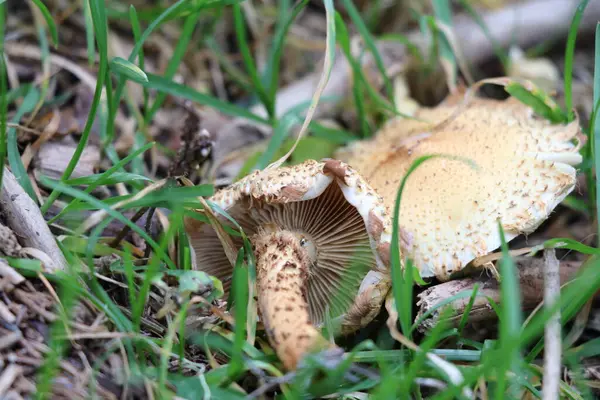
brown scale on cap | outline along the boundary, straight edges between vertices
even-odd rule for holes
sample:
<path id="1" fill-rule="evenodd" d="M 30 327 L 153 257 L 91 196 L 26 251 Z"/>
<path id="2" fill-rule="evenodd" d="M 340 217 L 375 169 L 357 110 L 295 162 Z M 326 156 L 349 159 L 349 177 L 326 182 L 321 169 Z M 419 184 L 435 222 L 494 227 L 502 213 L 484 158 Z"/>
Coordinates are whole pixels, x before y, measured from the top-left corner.
<path id="1" fill-rule="evenodd" d="M 421 272 L 421 276 L 448 279 L 450 274 L 463 268 L 474 258 L 485 255 L 499 247 L 500 243 L 497 221 L 501 221 L 507 240 L 536 229 L 575 186 L 576 170 L 574 166 L 580 163 L 579 144 L 571 142 L 581 133 L 577 119 L 566 125 L 554 125 L 535 115 L 529 107 L 512 98 L 506 101 L 475 99 L 457 113 L 456 104 L 444 104 L 435 108 L 421 108 L 415 116 L 430 123 L 408 120 L 393 120 L 386 124 L 374 139 L 353 144 L 337 152 L 336 157 L 346 162 L 362 174 L 383 197 L 387 205 L 392 209 L 401 180 L 415 159 L 426 155 L 439 154 L 457 157 L 463 159 L 433 158 L 420 165 L 410 176 L 404 189 L 400 213 L 400 220 L 403 252 L 412 257 Z M 476 164 L 476 169 L 466 163 L 467 159 Z"/>
<path id="2" fill-rule="evenodd" d="M 317 348 L 330 345 L 319 335 L 317 327 L 324 321 L 326 313 L 342 320 L 342 332 L 347 333 L 359 328 L 370 321 L 381 306 L 386 290 L 373 290 L 376 285 L 388 288 L 386 254 L 381 252 L 391 235 L 389 220 L 383 201 L 359 174 L 340 161 L 328 160 L 321 162 L 310 160 L 292 167 L 284 167 L 253 173 L 214 195 L 210 200 L 226 211 L 242 228 L 253 244 L 257 262 L 257 279 L 260 315 L 272 344 L 288 369 L 295 368 L 299 360 L 313 345 L 318 344 Z M 218 278 L 223 282 L 225 290 L 229 290 L 232 268 L 211 225 L 187 218 L 186 225 L 198 268 Z M 231 238 L 238 249 L 242 244 L 238 237 Z M 227 218 L 219 217 L 222 223 L 232 226 Z"/>

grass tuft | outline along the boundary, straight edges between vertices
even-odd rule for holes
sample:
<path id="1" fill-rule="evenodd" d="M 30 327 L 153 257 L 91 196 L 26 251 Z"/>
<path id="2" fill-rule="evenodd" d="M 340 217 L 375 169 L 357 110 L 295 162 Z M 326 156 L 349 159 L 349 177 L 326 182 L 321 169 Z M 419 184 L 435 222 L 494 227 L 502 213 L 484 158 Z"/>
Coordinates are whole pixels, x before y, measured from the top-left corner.
<path id="1" fill-rule="evenodd" d="M 578 29 L 586 7 L 590 0 L 582 0 L 579 4 L 574 15 L 570 26 L 565 53 L 564 77 L 565 106 L 570 120 L 573 120 L 574 116 L 573 110 L 572 93 L 572 80 L 575 45 Z"/>

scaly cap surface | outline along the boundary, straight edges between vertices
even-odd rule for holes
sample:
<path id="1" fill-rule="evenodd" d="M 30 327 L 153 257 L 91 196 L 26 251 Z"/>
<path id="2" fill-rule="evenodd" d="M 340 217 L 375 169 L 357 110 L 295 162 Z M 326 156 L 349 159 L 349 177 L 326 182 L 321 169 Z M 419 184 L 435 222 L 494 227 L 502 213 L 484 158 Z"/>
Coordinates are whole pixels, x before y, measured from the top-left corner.
<path id="1" fill-rule="evenodd" d="M 436 276 L 441 279 L 448 279 L 450 274 L 461 269 L 476 257 L 484 255 L 498 248 L 500 244 L 497 221 L 501 221 L 507 240 L 536 229 L 575 186 L 576 171 L 574 166 L 581 162 L 578 143 L 571 143 L 581 131 L 577 120 L 565 125 L 555 125 L 535 115 L 532 109 L 512 98 L 504 101 L 476 98 L 457 114 L 448 119 L 456 109 L 453 105 L 443 105 L 438 108 L 422 108 L 415 116 L 432 122 L 428 123 L 403 120 L 392 120 L 372 140 L 355 143 L 337 152 L 336 157 L 346 162 L 362 174 L 385 200 L 388 207 L 392 209 L 400 183 L 413 161 L 422 156 L 436 154 L 459 157 L 473 161 L 476 168 L 463 161 L 445 158 L 433 158 L 420 165 L 409 177 L 403 193 L 400 214 L 400 224 L 404 238 L 403 249 L 414 261 L 420 269 L 422 277 Z"/>

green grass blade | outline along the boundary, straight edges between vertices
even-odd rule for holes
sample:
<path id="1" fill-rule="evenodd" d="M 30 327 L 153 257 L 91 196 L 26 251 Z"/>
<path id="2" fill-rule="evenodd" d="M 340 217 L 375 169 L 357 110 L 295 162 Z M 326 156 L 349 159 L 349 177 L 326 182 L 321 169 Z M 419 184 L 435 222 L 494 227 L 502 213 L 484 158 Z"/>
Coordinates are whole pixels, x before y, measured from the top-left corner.
<path id="1" fill-rule="evenodd" d="M 133 222 L 127 218 L 121 213 L 112 209 L 103 202 L 88 194 L 68 186 L 61 182 L 52 180 L 43 177 L 39 180 L 45 185 L 54 189 L 53 192 L 59 193 L 63 193 L 81 200 L 85 201 L 98 208 L 105 210 L 109 217 L 112 217 L 130 228 L 142 237 L 153 249 L 160 258 L 171 268 L 175 269 L 176 267 L 165 252 L 146 232 Z"/>
<path id="2" fill-rule="evenodd" d="M 247 284 L 248 288 L 247 313 L 246 322 L 247 338 L 246 342 L 251 345 L 254 345 L 256 337 L 257 310 L 256 297 L 257 299 L 256 290 L 256 265 L 252 245 L 248 238 L 243 233 L 243 246 L 245 249 L 246 266 L 248 278 Z"/>
<path id="3" fill-rule="evenodd" d="M 437 34 L 439 34 L 440 50 L 440 55 L 443 61 L 445 61 L 447 65 L 447 69 L 445 68 L 450 74 L 448 81 L 452 86 L 456 84 L 458 75 L 457 70 L 457 61 L 449 41 L 445 34 L 441 30 L 436 29 Z M 448 27 L 451 28 L 453 24 L 452 21 L 452 15 L 450 5 L 448 0 L 432 0 L 434 12 L 436 19 Z"/>
<path id="4" fill-rule="evenodd" d="M 247 72 L 257 95 L 265 107 L 270 117 L 274 119 L 274 103 L 268 96 L 266 91 L 261 81 L 248 44 L 248 40 L 246 32 L 246 26 L 241 6 L 238 4 L 233 4 L 233 14 L 236 37 L 238 46 Z"/>
<path id="5" fill-rule="evenodd" d="M 352 54 L 350 47 L 350 38 L 345 24 L 340 14 L 336 12 L 335 17 L 335 24 L 337 33 L 336 38 L 346 58 L 349 62 L 353 72 L 353 77 L 355 85 L 361 85 L 366 90 L 368 95 L 374 102 L 377 107 L 391 114 L 411 118 L 411 117 L 398 112 L 390 102 L 384 98 L 370 85 L 368 80 L 365 78 L 363 69 L 360 63 Z"/>
<path id="6" fill-rule="evenodd" d="M 330 142 L 341 145 L 350 143 L 358 139 L 356 135 L 351 132 L 342 129 L 332 128 L 328 127 L 318 123 L 319 122 L 312 121 L 310 125 L 309 125 L 311 133 L 313 137 L 325 139 Z"/>
<path id="7" fill-rule="evenodd" d="M 441 157 L 463 161 L 472 166 L 475 166 L 468 160 L 464 160 L 460 158 L 438 154 L 435 154 L 418 157 L 410 166 L 403 177 L 397 192 L 394 209 L 392 231 L 392 237 L 390 247 L 390 257 L 392 281 L 392 289 L 401 325 L 404 335 L 410 338 L 412 330 L 411 321 L 412 299 L 409 299 L 402 291 L 406 290 L 405 283 L 407 274 L 403 274 L 401 270 L 401 264 L 399 242 L 400 244 L 399 231 L 400 225 L 399 217 L 402 193 L 410 175 L 421 165 L 428 160 Z M 408 279 L 413 280 L 412 272 Z"/>
<path id="8" fill-rule="evenodd" d="M 560 123 L 565 122 L 568 118 L 561 109 L 550 103 L 550 98 L 544 93 L 536 89 L 532 90 L 529 90 L 519 83 L 515 82 L 511 82 L 505 86 L 505 89 L 509 94 L 517 99 L 524 104 L 532 108 L 534 112 L 553 123 Z"/>
<path id="9" fill-rule="evenodd" d="M 282 146 L 291 128 L 301 122 L 299 118 L 294 114 L 286 114 L 278 121 L 266 150 L 261 154 L 254 168 L 261 170 L 272 162 L 275 154 Z"/>
<path id="10" fill-rule="evenodd" d="M 175 232 L 175 228 L 173 219 L 169 217 L 169 227 L 167 232 L 162 236 L 160 245 L 155 243 L 156 247 L 153 246 L 159 257 L 152 257 L 149 264 L 145 270 L 143 276 L 143 281 L 138 294 L 137 301 L 133 304 L 132 310 L 131 310 L 136 333 L 140 328 L 141 320 L 144 310 L 144 306 L 147 300 L 151 287 L 153 281 L 161 272 L 160 260 L 167 262 L 168 267 L 172 269 L 176 269 L 173 263 L 164 252 L 163 249 L 167 247 L 168 242 Z M 178 210 L 173 213 L 175 214 L 180 210 Z"/>
<path id="11" fill-rule="evenodd" d="M 41 56 L 41 63 L 43 76 L 48 77 L 52 75 L 50 59 L 50 52 L 47 38 L 46 29 L 42 21 L 40 21 L 37 15 L 34 15 L 34 22 L 36 26 Z M 30 116 L 27 122 L 29 123 L 35 116 L 43 105 L 46 99 L 50 83 L 49 79 L 45 79 L 41 82 L 40 89 L 40 94 L 37 102 L 33 110 L 31 111 Z"/>
<path id="12" fill-rule="evenodd" d="M 399 216 L 403 191 L 409 176 L 424 162 L 437 156 L 421 156 L 412 163 L 402 180 L 396 195 L 393 218 L 392 232 L 392 236 L 390 248 L 391 255 L 390 256 L 392 283 L 392 288 L 401 327 L 403 334 L 410 339 L 412 337 L 411 332 L 412 299 L 409 299 L 403 292 L 406 286 L 405 281 L 405 275 L 402 270 L 400 251 L 399 222 Z"/>
<path id="13" fill-rule="evenodd" d="M 96 188 L 109 182 L 113 174 L 126 165 L 131 161 L 152 147 L 155 143 L 151 142 L 133 152 L 116 164 L 101 174 L 95 181 L 90 183 L 88 187 L 83 192 L 89 194 Z M 80 200 L 76 199 L 71 202 L 49 221 L 50 224 L 55 221 L 71 209 L 76 207 L 80 202 Z"/>
<path id="14" fill-rule="evenodd" d="M 202 184 L 193 186 L 172 186 L 168 185 L 160 189 L 154 191 L 141 198 L 127 204 L 126 208 L 153 207 L 162 207 L 170 209 L 180 206 L 187 206 L 198 209 L 201 205 L 197 198 L 200 197 L 208 197 L 214 194 L 214 188 L 212 184 Z"/>
<path id="15" fill-rule="evenodd" d="M 364 96 L 365 86 L 361 81 L 356 81 L 352 88 L 352 92 L 356 108 L 358 118 L 358 122 L 360 129 L 360 133 L 362 138 L 366 138 L 370 136 L 370 132 L 371 130 L 367 113 Z"/>
<path id="16" fill-rule="evenodd" d="M 394 41 L 403 44 L 411 55 L 418 61 L 418 64 L 424 64 L 425 60 L 420 48 L 410 41 L 407 36 L 401 34 L 391 33 L 387 33 L 379 36 L 379 40 L 386 41 Z"/>
<path id="17" fill-rule="evenodd" d="M 131 62 L 120 57 L 114 57 L 110 63 L 110 67 L 111 71 L 117 75 L 121 74 L 131 80 L 140 83 L 144 83 L 148 82 L 148 78 L 145 72 L 139 67 Z"/>
<path id="18" fill-rule="evenodd" d="M 13 127 L 8 130 L 7 137 L 8 159 L 12 172 L 19 183 L 36 204 L 38 203 L 37 197 L 33 188 L 26 170 L 22 162 L 19 151 L 17 141 L 17 131 L 15 127 Z M 13 123 L 19 123 L 23 115 L 33 110 L 37 103 L 39 96 L 39 92 L 35 87 L 31 87 L 12 120 Z"/>
<path id="19" fill-rule="evenodd" d="M 248 270 L 243 262 L 244 258 L 244 246 L 239 251 L 233 273 L 233 278 L 232 283 L 235 319 L 234 334 L 234 343 L 231 362 L 229 366 L 230 370 L 229 376 L 236 376 L 243 368 L 243 348 L 246 337 L 247 308 L 248 290 Z"/>
<path id="20" fill-rule="evenodd" d="M 417 319 L 414 322 L 411 328 L 411 331 L 414 331 L 424 320 L 428 318 L 432 315 L 438 310 L 448 305 L 457 300 L 473 296 L 473 291 L 466 290 L 458 293 L 450 297 L 444 299 L 438 303 L 431 307 Z M 481 293 L 477 293 L 475 297 L 485 297 L 485 295 Z"/>
<path id="21" fill-rule="evenodd" d="M 552 248 L 567 249 L 579 252 L 583 254 L 594 255 L 600 255 L 600 249 L 584 245 L 577 241 L 573 239 L 565 238 L 555 238 L 547 240 L 543 244 L 543 248 L 548 249 Z"/>
<path id="22" fill-rule="evenodd" d="M 577 32 L 585 9 L 589 1 L 590 0 L 582 0 L 578 6 L 572 20 L 569 31 L 565 53 L 564 78 L 564 91 L 566 112 L 568 113 L 569 120 L 573 120 L 574 116 L 572 98 L 572 77 L 574 57 L 576 37 L 577 37 Z"/>
<path id="23" fill-rule="evenodd" d="M 476 283 L 474 287 L 468 303 L 466 307 L 459 323 L 458 331 L 461 336 L 464 329 L 468 321 L 468 318 L 473 306 L 479 290 L 479 283 Z"/>
<path id="24" fill-rule="evenodd" d="M 93 22 L 91 14 L 90 4 L 89 0 L 81 0 L 83 4 L 83 13 L 85 25 L 86 37 L 86 46 L 88 61 L 89 66 L 93 66 L 95 59 L 95 37 Z"/>
<path id="25" fill-rule="evenodd" d="M 145 41 L 155 29 L 167 20 L 171 16 L 177 12 L 187 1 L 185 0 L 179 0 L 165 10 L 157 17 L 152 22 L 137 41 L 129 56 L 128 61 L 134 62 L 142 48 Z M 125 79 L 122 75 L 118 80 L 114 96 L 112 99 L 112 104 L 119 104 L 125 84 Z"/>
<path id="26" fill-rule="evenodd" d="M 185 19 L 179 40 L 174 50 L 171 58 L 163 75 L 165 79 L 172 80 L 179 67 L 188 47 L 189 43 L 192 39 L 194 30 L 198 22 L 200 15 L 199 11 L 191 14 Z M 145 116 L 145 123 L 148 125 L 156 113 L 163 103 L 166 97 L 166 93 L 161 92 L 157 96 L 150 109 Z"/>
<path id="27" fill-rule="evenodd" d="M 389 100 L 394 104 L 394 91 L 392 83 L 387 74 L 384 62 L 378 50 L 373 37 L 369 31 L 360 14 L 351 0 L 342 0 L 342 1 L 347 12 L 362 37 L 367 48 L 373 56 L 377 67 L 383 79 L 384 85 L 386 89 Z"/>
<path id="28" fill-rule="evenodd" d="M 132 4 L 129 9 L 129 18 L 135 43 L 139 42 L 141 37 L 141 29 L 136 9 Z M 145 72 L 145 54 L 142 46 L 138 54 L 138 63 L 140 68 Z M 144 109 L 148 109 L 148 102 L 149 96 L 148 91 L 145 86 L 143 89 L 143 105 Z"/>
<path id="29" fill-rule="evenodd" d="M 292 11 L 286 14 L 288 8 L 281 4 L 278 9 L 281 16 L 277 24 L 276 31 L 273 38 L 273 42 L 271 47 L 266 70 L 264 74 L 265 80 L 268 79 L 269 99 L 274 103 L 278 87 L 281 58 L 285 42 L 286 36 L 293 22 L 308 3 L 308 0 L 303 0 L 295 6 Z"/>
<path id="30" fill-rule="evenodd" d="M 596 25 L 595 42 L 594 78 L 593 95 L 594 112 L 589 134 L 592 138 L 593 144 L 594 165 L 596 173 L 595 176 L 596 200 L 596 216 L 600 216 L 600 173 L 597 171 L 600 171 L 600 124 L 598 121 L 598 110 L 600 110 L 600 23 Z M 598 224 L 598 231 L 599 235 L 598 240 L 600 244 L 600 224 Z"/>
<path id="31" fill-rule="evenodd" d="M 594 255 L 589 258 L 580 268 L 576 277 L 571 280 L 568 284 L 564 286 L 561 292 L 560 303 L 556 304 L 549 308 L 544 308 L 538 311 L 524 328 L 520 337 L 522 345 L 529 345 L 531 342 L 542 334 L 547 320 L 561 308 L 561 317 L 563 324 L 573 318 L 576 313 L 597 291 L 600 286 L 600 276 L 597 272 L 600 267 L 600 259 Z"/>
<path id="32" fill-rule="evenodd" d="M 32 0 L 35 5 L 37 6 L 44 18 L 50 31 L 53 43 L 56 48 L 58 45 L 58 32 L 55 24 L 51 14 L 47 7 L 43 4 L 41 0 Z"/>
<path id="33" fill-rule="evenodd" d="M 117 172 L 105 180 L 104 179 L 102 185 L 113 185 L 117 183 L 129 183 L 133 181 L 147 181 L 152 182 L 152 179 L 142 175 L 124 172 Z M 72 186 L 85 185 L 89 185 L 97 183 L 100 180 L 104 178 L 104 174 L 94 174 L 65 181 L 65 184 Z"/>
<path id="34" fill-rule="evenodd" d="M 168 18 L 164 22 L 172 20 L 180 17 L 184 17 L 196 12 L 203 10 L 218 9 L 228 5 L 232 5 L 243 1 L 245 0 L 187 0 L 186 8 L 178 9 L 173 13 L 169 14 Z M 167 8 L 164 6 L 156 6 L 146 5 L 143 9 L 141 8 L 139 12 L 139 19 L 145 21 L 153 21 L 161 16 Z M 114 18 L 127 19 L 127 3 L 121 4 L 124 2 L 112 2 L 107 10 L 107 15 L 112 19 Z"/>
<path id="35" fill-rule="evenodd" d="M 214 37 L 207 37 L 204 41 L 205 46 L 212 51 L 215 57 L 226 74 L 228 74 L 232 81 L 242 89 L 250 93 L 253 91 L 253 86 L 244 72 L 233 63 L 219 46 Z"/>
<path id="36" fill-rule="evenodd" d="M 199 92 L 187 86 L 173 82 L 160 76 L 149 73 L 147 73 L 148 78 L 148 82 L 142 84 L 149 88 L 165 92 L 174 96 L 177 96 L 191 100 L 200 104 L 214 108 L 227 115 L 245 118 L 251 120 L 262 123 L 269 124 L 266 120 L 244 108 L 223 101 L 211 96 Z"/>
<path id="37" fill-rule="evenodd" d="M 87 144 L 101 98 L 105 79 L 108 71 L 107 24 L 104 1 L 98 0 L 90 0 L 91 11 L 96 37 L 100 59 L 97 81 L 94 96 L 86 124 L 82 133 L 75 151 L 64 172 L 61 178 L 62 181 L 67 180 L 71 175 L 80 159 L 84 149 Z M 53 190 L 41 208 L 42 214 L 45 214 L 59 195 L 58 191 Z"/>
<path id="38" fill-rule="evenodd" d="M 520 288 L 516 272 L 516 268 L 514 262 L 510 256 L 503 229 L 499 221 L 498 226 L 500 235 L 502 252 L 502 259 L 500 260 L 501 288 L 501 298 L 502 300 L 500 320 L 500 337 L 499 341 L 500 347 L 499 353 L 504 359 L 498 360 L 496 398 L 501 398 L 505 396 L 506 380 L 506 373 L 509 369 L 518 376 L 519 372 L 520 357 L 519 350 L 519 339 L 521 331 L 522 316 Z"/>

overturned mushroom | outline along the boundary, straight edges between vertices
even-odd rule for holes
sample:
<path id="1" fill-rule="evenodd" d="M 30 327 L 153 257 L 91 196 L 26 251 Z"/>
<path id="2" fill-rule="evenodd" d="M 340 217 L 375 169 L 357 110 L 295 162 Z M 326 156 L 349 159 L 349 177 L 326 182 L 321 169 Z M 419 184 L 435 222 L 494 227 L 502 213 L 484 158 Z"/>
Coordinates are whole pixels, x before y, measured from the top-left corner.
<path id="1" fill-rule="evenodd" d="M 389 286 L 385 263 L 390 235 L 388 219 L 383 201 L 356 172 L 343 163 L 335 160 L 320 162 L 310 160 L 300 165 L 253 173 L 215 195 L 211 200 L 237 221 L 251 241 L 255 252 L 260 315 L 271 343 L 287 369 L 294 369 L 304 354 L 314 349 L 324 349 L 331 346 L 320 334 L 317 328 L 323 321 L 327 312 L 342 319 L 342 325 L 345 332 L 354 330 L 370 320 L 378 310 Z M 211 225 L 188 219 L 186 225 L 198 267 L 222 280 L 225 288 L 229 288 L 232 268 Z M 223 217 L 222 224 L 230 223 Z"/>
<path id="2" fill-rule="evenodd" d="M 335 157 L 347 163 L 361 173 L 384 199 L 388 206 L 392 208 L 400 182 L 413 161 L 422 156 L 434 154 L 448 155 L 471 160 L 476 164 L 476 168 L 459 159 L 435 158 L 428 160 L 411 174 L 404 189 L 399 219 L 401 228 L 403 253 L 411 257 L 420 270 L 422 277 L 436 277 L 446 281 L 452 273 L 462 269 L 475 258 L 487 254 L 500 246 L 497 220 L 501 222 L 507 241 L 535 230 L 573 189 L 576 182 L 576 165 L 582 161 L 578 144 L 572 142 L 580 132 L 578 120 L 565 125 L 555 125 L 535 115 L 532 109 L 512 98 L 504 101 L 476 98 L 465 106 L 457 105 L 458 96 L 435 108 L 421 108 L 414 116 L 422 121 L 402 119 L 389 121 L 372 140 L 354 143 L 338 151 Z"/>

